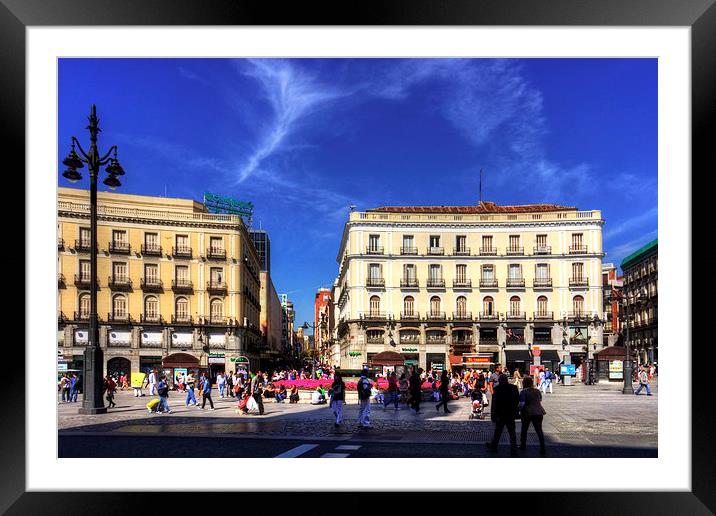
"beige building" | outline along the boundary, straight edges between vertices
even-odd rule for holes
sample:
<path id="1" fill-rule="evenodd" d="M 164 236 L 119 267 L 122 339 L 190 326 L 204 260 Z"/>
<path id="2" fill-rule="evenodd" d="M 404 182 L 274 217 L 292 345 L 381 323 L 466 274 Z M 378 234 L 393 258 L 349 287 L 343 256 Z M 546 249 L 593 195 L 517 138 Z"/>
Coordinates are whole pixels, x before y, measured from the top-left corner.
<path id="1" fill-rule="evenodd" d="M 262 344 L 261 357 L 268 360 L 276 358 L 283 353 L 282 346 L 282 306 L 269 272 L 261 270 L 260 275 L 261 284 L 260 297 L 261 311 L 260 316 L 261 322 Z"/>
<path id="2" fill-rule="evenodd" d="M 190 200 L 99 192 L 98 197 L 98 315 L 100 323 L 100 345 L 104 352 L 105 372 L 146 371 L 149 367 L 168 371 L 176 367 L 234 371 L 234 360 L 241 355 L 258 360 L 260 289 L 258 256 L 240 216 L 208 214 L 203 204 Z M 76 368 L 80 368 L 88 333 L 90 272 L 89 191 L 59 187 L 58 204 L 58 352 Z"/>
<path id="3" fill-rule="evenodd" d="M 334 365 L 354 369 L 371 362 L 372 356 L 387 349 L 403 354 L 407 364 L 417 364 L 423 368 L 491 367 L 497 363 L 525 371 L 538 355 L 543 365 L 554 367 L 567 355 L 577 364 L 602 347 L 601 327 L 602 301 L 602 220 L 600 211 L 580 211 L 572 207 L 549 205 L 500 206 L 485 202 L 475 206 L 384 207 L 350 213 L 338 252 L 339 274 L 335 285 L 336 347 L 333 356 Z"/>

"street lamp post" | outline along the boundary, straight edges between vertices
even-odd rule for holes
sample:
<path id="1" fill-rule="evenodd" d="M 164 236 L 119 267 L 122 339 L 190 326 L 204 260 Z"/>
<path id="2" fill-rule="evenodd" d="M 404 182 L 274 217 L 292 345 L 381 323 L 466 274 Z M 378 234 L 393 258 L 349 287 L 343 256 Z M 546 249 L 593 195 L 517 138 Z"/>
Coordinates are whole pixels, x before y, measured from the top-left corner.
<path id="1" fill-rule="evenodd" d="M 103 383 L 102 379 L 103 365 L 103 354 L 99 346 L 99 328 L 97 314 L 97 182 L 100 166 L 108 165 L 105 171 L 110 175 L 102 182 L 113 190 L 122 185 L 117 177 L 125 174 L 117 159 L 117 146 L 112 146 L 106 154 L 101 157 L 97 147 L 97 136 L 100 131 L 96 114 L 96 107 L 93 103 L 88 119 L 90 124 L 86 127 L 90 133 L 90 151 L 85 152 L 77 138 L 72 136 L 71 152 L 62 162 L 67 168 L 62 176 L 74 183 L 83 178 L 77 169 L 82 168 L 84 162 L 88 166 L 90 181 L 90 306 L 88 343 L 84 352 L 83 379 L 83 399 L 82 406 L 79 410 L 79 414 L 103 414 L 107 410 L 102 399 Z M 81 154 L 75 151 L 75 145 Z"/>
<path id="2" fill-rule="evenodd" d="M 628 298 L 624 294 L 616 295 L 616 293 L 612 296 L 617 298 L 625 308 L 625 314 L 626 318 L 625 323 L 625 348 L 626 358 L 624 368 L 624 379 L 623 394 L 634 394 L 634 391 L 632 383 L 632 361 L 629 330 L 630 324 L 630 312 Z M 640 292 L 635 299 L 635 304 L 640 304 L 643 298 Z"/>

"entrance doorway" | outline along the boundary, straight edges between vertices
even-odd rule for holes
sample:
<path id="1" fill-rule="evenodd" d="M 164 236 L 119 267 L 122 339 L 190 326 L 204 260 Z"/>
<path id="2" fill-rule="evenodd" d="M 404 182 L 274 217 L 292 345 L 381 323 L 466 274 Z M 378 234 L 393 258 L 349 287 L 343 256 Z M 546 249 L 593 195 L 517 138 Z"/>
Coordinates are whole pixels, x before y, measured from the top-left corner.
<path id="1" fill-rule="evenodd" d="M 131 363 L 129 359 L 122 357 L 116 357 L 109 360 L 107 364 L 107 374 L 115 379 L 124 374 L 129 376 L 131 372 Z"/>

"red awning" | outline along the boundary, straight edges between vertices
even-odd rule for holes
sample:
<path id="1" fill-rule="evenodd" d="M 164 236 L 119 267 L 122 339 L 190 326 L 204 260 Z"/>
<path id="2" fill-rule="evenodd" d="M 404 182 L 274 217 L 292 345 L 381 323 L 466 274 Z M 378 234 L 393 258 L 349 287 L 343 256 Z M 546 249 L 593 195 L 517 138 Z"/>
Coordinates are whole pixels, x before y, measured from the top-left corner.
<path id="1" fill-rule="evenodd" d="M 188 368 L 195 367 L 199 366 L 199 360 L 195 357 L 189 354 L 185 353 L 175 353 L 168 356 L 162 360 L 162 367 L 167 368 Z"/>

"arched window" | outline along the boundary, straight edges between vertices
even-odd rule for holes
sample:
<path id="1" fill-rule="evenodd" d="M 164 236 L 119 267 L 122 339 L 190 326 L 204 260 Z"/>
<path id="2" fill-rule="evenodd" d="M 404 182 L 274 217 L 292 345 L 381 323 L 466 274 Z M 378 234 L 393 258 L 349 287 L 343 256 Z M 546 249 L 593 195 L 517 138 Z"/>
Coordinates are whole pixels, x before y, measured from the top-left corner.
<path id="1" fill-rule="evenodd" d="M 89 318 L 90 310 L 90 294 L 84 293 L 79 296 L 79 315 L 80 319 L 85 319 Z"/>
<path id="2" fill-rule="evenodd" d="M 494 301 L 492 297 L 488 296 L 483 299 L 483 315 L 486 316 L 494 316 Z"/>
<path id="3" fill-rule="evenodd" d="M 431 315 L 435 316 L 439 316 L 440 315 L 441 301 L 439 297 L 437 296 L 433 296 L 430 301 L 430 307 Z"/>
<path id="4" fill-rule="evenodd" d="M 113 318 L 118 319 L 127 319 L 127 298 L 123 295 L 115 295 L 112 300 L 112 312 Z"/>
<path id="5" fill-rule="evenodd" d="M 548 300 L 546 296 L 539 296 L 537 299 L 537 313 L 538 315 L 543 317 L 547 315 L 548 307 Z"/>
<path id="6" fill-rule="evenodd" d="M 414 316 L 414 298 L 411 296 L 406 296 L 404 299 L 403 311 L 403 315 L 405 316 L 412 317 Z"/>
<path id="7" fill-rule="evenodd" d="M 512 296 L 510 299 L 509 306 L 510 314 L 515 316 L 520 314 L 520 304 L 521 306 L 520 298 L 517 296 Z"/>
<path id="8" fill-rule="evenodd" d="M 467 301 L 466 297 L 462 296 L 459 296 L 456 301 L 456 307 L 457 315 L 460 317 L 465 317 L 467 312 Z"/>
<path id="9" fill-rule="evenodd" d="M 189 304 L 187 298 L 183 297 L 176 298 L 175 307 L 175 316 L 178 321 L 184 321 L 188 320 L 189 316 Z"/>
<path id="10" fill-rule="evenodd" d="M 220 299 L 213 299 L 210 304 L 210 318 L 212 322 L 222 322 L 223 316 L 223 301 Z"/>
<path id="11" fill-rule="evenodd" d="M 144 304 L 144 313 L 145 319 L 149 321 L 156 320 L 159 314 L 158 305 L 158 300 L 156 296 L 146 296 Z"/>
<path id="12" fill-rule="evenodd" d="M 374 317 L 375 317 L 379 316 L 380 312 L 380 297 L 378 296 L 372 296 L 370 299 L 370 315 Z"/>
<path id="13" fill-rule="evenodd" d="M 583 297 L 578 295 L 573 298 L 573 311 L 575 315 L 580 315 L 580 316 L 584 314 L 584 299 Z"/>

